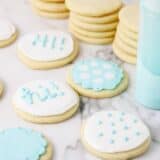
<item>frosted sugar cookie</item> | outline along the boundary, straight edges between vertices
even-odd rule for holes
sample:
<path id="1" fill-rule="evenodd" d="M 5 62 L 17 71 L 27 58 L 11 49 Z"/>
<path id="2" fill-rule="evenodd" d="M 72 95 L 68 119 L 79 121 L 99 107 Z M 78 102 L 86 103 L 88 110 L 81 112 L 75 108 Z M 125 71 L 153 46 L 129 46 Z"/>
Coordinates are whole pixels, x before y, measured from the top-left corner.
<path id="1" fill-rule="evenodd" d="M 119 47 L 117 43 L 114 42 L 112 46 L 113 48 L 113 50 L 116 56 L 122 60 L 128 63 L 135 64 L 136 64 L 137 58 L 137 56 L 133 56 L 129 53 L 125 52 L 122 48 Z"/>
<path id="2" fill-rule="evenodd" d="M 64 12 L 68 11 L 64 3 L 58 3 L 48 2 L 44 2 L 40 0 L 31 0 L 32 5 L 38 9 L 43 10 L 41 11 L 54 12 Z"/>
<path id="3" fill-rule="evenodd" d="M 3 131 L 0 132 L 0 159 L 3 160 L 46 160 L 52 160 L 52 147 L 51 145 L 45 137 L 41 134 L 37 132 L 30 129 L 22 128 L 10 128 L 12 129 L 7 129 Z"/>
<path id="4" fill-rule="evenodd" d="M 17 32 L 15 26 L 7 20 L 0 18 L 0 47 L 4 47 L 14 42 L 17 36 Z"/>
<path id="5" fill-rule="evenodd" d="M 22 62 L 32 69 L 49 69 L 63 66 L 73 61 L 76 57 L 78 53 L 78 45 L 76 41 L 72 38 L 70 34 L 61 31 L 55 30 L 51 31 L 42 31 L 29 34 L 26 35 L 22 37 L 19 41 L 17 46 L 18 52 L 18 56 Z"/>
<path id="6" fill-rule="evenodd" d="M 143 154 L 146 152 L 150 145 L 151 140 L 150 133 L 148 129 L 142 121 L 137 117 L 127 113 L 118 111 L 102 111 L 96 113 L 86 120 L 82 126 L 81 138 L 84 145 L 87 150 L 94 155 L 102 159 L 121 160 L 125 160 L 134 158 Z"/>
<path id="7" fill-rule="evenodd" d="M 87 43 L 95 44 L 99 45 L 97 44 L 101 45 L 108 44 L 112 43 L 113 39 L 113 37 L 99 38 L 90 37 L 88 36 L 84 36 L 77 32 L 73 30 L 70 30 L 71 33 L 78 39 Z"/>
<path id="8" fill-rule="evenodd" d="M 139 30 L 139 6 L 137 5 L 128 5 L 123 8 L 121 10 L 119 14 L 119 18 L 121 23 L 132 31 L 134 32 L 138 32 Z"/>
<path id="9" fill-rule="evenodd" d="M 70 18 L 71 17 L 78 20 L 79 21 L 86 22 L 84 23 L 98 24 L 102 24 L 109 23 L 113 22 L 118 21 L 118 12 L 113 13 L 108 15 L 102 16 L 93 17 L 89 16 L 85 16 L 78 14 L 74 12 L 71 12 L 70 14 Z"/>
<path id="10" fill-rule="evenodd" d="M 128 77 L 126 72 L 124 72 L 122 68 L 121 68 L 117 65 L 111 62 L 103 60 L 104 59 L 95 58 L 91 58 L 89 59 L 81 60 L 72 66 L 69 72 L 68 73 L 67 80 L 68 84 L 72 87 L 83 96 L 94 98 L 103 98 L 116 96 L 128 88 Z"/>
<path id="11" fill-rule="evenodd" d="M 79 98 L 77 94 L 66 84 L 64 84 L 60 82 L 49 80 L 36 80 L 38 81 L 33 81 L 27 84 L 26 84 L 18 89 L 13 97 L 13 105 L 15 110 L 17 114 L 25 120 L 35 123 L 57 123 L 68 119 L 73 116 L 78 109 L 79 107 Z"/>
<path id="12" fill-rule="evenodd" d="M 99 1 L 95 0 L 66 0 L 66 4 L 69 10 L 71 10 L 71 11 L 82 15 L 89 16 L 102 16 L 107 14 L 112 13 L 120 9 L 122 5 L 122 1 L 120 0 L 97 0 Z"/>
<path id="13" fill-rule="evenodd" d="M 32 5 L 33 12 L 34 10 L 36 14 L 40 16 L 48 18 L 63 19 L 68 18 L 69 14 L 69 12 L 68 11 L 62 12 L 48 12 L 38 9 L 33 6 Z"/>
<path id="14" fill-rule="evenodd" d="M 115 34 L 116 31 L 115 30 L 103 32 L 99 32 L 87 31 L 83 29 L 78 27 L 79 26 L 76 26 L 70 22 L 69 23 L 69 28 L 71 31 L 72 33 L 72 30 L 83 36 L 89 37 L 92 38 L 108 38 L 112 37 L 113 38 Z"/>
<path id="15" fill-rule="evenodd" d="M 101 32 L 109 31 L 114 30 L 116 29 L 118 22 L 118 21 L 106 24 L 91 24 L 80 21 L 79 21 L 76 19 L 74 19 L 70 17 L 70 22 L 75 25 L 78 26 L 78 27 L 88 31 Z"/>

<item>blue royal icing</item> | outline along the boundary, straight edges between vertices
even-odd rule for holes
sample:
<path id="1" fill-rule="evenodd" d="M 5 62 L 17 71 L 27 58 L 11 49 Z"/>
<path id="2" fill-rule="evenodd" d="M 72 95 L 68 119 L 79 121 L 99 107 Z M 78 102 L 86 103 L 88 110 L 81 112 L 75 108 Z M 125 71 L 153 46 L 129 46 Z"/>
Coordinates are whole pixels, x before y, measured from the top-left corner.
<path id="1" fill-rule="evenodd" d="M 60 90 L 58 86 L 53 82 L 49 81 L 51 82 L 46 83 L 46 85 L 42 85 L 41 87 L 41 85 L 36 87 L 36 89 L 34 89 L 34 92 L 31 88 L 27 87 L 24 87 L 19 90 L 20 97 L 27 103 L 30 104 L 38 103 L 39 102 L 43 103 L 48 101 L 49 100 L 53 99 L 57 97 L 61 97 L 64 96 L 64 92 Z"/>
<path id="2" fill-rule="evenodd" d="M 82 60 L 80 61 L 74 65 L 72 71 L 73 79 L 76 84 L 80 85 L 84 88 L 88 89 L 92 89 L 96 91 L 107 90 L 111 90 L 116 88 L 119 84 L 124 76 L 123 71 L 118 65 L 108 61 L 102 60 L 104 59 L 94 58 L 90 58 L 92 59 Z"/>
<path id="3" fill-rule="evenodd" d="M 20 128 L 11 128 L 13 129 L 8 129 L 4 131 L 0 132 L 0 159 L 3 160 L 40 160 L 40 156 L 46 153 L 47 142 L 41 134 L 30 129 Z"/>

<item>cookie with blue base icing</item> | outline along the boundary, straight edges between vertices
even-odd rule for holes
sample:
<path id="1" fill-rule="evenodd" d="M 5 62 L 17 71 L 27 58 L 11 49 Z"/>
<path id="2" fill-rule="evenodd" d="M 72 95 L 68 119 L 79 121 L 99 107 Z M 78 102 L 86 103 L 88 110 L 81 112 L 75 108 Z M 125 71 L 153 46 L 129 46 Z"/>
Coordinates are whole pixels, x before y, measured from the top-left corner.
<path id="1" fill-rule="evenodd" d="M 12 129 L 7 129 L 0 132 L 0 159 L 9 160 L 13 159 L 16 160 L 51 160 L 52 158 L 53 151 L 52 146 L 48 140 L 41 134 L 37 132 L 30 129 L 22 128 L 10 128 Z"/>
<path id="2" fill-rule="evenodd" d="M 81 139 L 84 146 L 90 153 L 97 157 L 101 159 L 122 160 L 132 159 L 139 156 L 143 154 L 147 151 L 149 147 L 151 142 L 151 138 L 149 129 L 145 125 L 138 117 L 124 112 L 118 111 L 102 111 L 94 114 L 85 121 L 82 126 L 81 131 Z"/>
<path id="3" fill-rule="evenodd" d="M 74 115 L 78 109 L 79 107 L 79 97 L 75 91 L 70 88 L 67 84 L 56 81 L 50 80 L 36 80 L 38 81 L 33 81 L 24 85 L 17 90 L 13 97 L 13 105 L 16 112 L 19 116 L 25 120 L 35 123 L 42 123 L 40 124 L 49 123 L 56 123 L 61 122 L 68 119 Z"/>
<path id="4" fill-rule="evenodd" d="M 73 65 L 69 71 L 67 77 L 67 81 L 69 85 L 77 91 L 80 95 L 93 98 L 107 98 L 115 96 L 121 93 L 128 88 L 128 76 L 126 72 L 116 64 L 112 63 L 113 62 L 102 60 L 104 59 L 96 58 L 91 58 L 89 59 L 81 60 Z"/>

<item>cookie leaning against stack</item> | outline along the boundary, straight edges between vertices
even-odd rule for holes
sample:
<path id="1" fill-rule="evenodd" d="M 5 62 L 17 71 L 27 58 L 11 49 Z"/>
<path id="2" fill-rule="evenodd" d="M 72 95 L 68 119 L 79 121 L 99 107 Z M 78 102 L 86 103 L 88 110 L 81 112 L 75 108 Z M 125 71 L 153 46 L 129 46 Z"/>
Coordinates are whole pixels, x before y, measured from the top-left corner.
<path id="1" fill-rule="evenodd" d="M 137 5 L 129 5 L 125 7 L 120 11 L 119 16 L 120 22 L 117 28 L 117 30 L 115 38 L 113 45 L 113 49 L 116 55 L 122 60 L 129 63 L 134 64 L 136 63 L 137 55 L 137 46 L 139 27 L 138 29 L 139 23 L 139 6 Z"/>
<path id="2" fill-rule="evenodd" d="M 88 43 L 97 44 L 107 44 L 112 42 L 114 37 L 118 21 L 118 13 L 121 7 L 122 7 L 122 3 L 121 0 L 71 0 L 66 0 L 66 4 L 67 8 L 71 11 L 70 13 L 69 28 L 71 33 L 80 40 L 81 40 Z"/>
<path id="3" fill-rule="evenodd" d="M 55 18 L 60 19 L 67 18 L 69 16 L 69 12 L 65 5 L 65 0 L 31 0 L 32 8 L 38 15 L 49 18 Z"/>

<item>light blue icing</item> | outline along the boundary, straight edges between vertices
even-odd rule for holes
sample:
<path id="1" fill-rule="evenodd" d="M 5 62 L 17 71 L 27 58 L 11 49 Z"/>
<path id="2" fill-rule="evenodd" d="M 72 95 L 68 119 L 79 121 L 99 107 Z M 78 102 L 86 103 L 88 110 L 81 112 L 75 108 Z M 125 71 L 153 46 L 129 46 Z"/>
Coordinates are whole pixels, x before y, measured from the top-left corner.
<path id="1" fill-rule="evenodd" d="M 49 100 L 53 99 L 57 97 L 61 97 L 64 96 L 64 92 L 60 90 L 58 86 L 53 82 L 49 81 L 51 82 L 48 82 L 48 85 L 46 81 L 47 86 L 47 88 L 45 84 L 45 86 L 38 86 L 35 91 L 35 88 L 34 91 L 30 88 L 26 87 L 21 88 L 18 92 L 20 96 L 26 103 L 31 104 L 37 103 L 40 102 L 47 102 Z"/>
<path id="2" fill-rule="evenodd" d="M 63 50 L 65 45 L 66 45 L 65 42 L 66 41 L 65 37 L 62 37 L 60 40 L 60 38 L 56 36 L 52 36 L 52 37 L 46 34 L 44 35 L 42 35 L 38 34 L 34 36 L 32 43 L 33 46 L 40 46 L 44 48 L 49 47 L 49 45 L 51 49 L 55 49 L 56 47 L 60 50 Z M 60 42 L 60 43 L 58 42 L 59 40 Z"/>
<path id="3" fill-rule="evenodd" d="M 123 71 L 118 65 L 108 61 L 106 61 L 102 59 L 96 58 L 92 58 L 90 59 L 82 60 L 78 62 L 73 66 L 72 73 L 73 79 L 76 84 L 80 85 L 84 88 L 87 89 L 91 89 L 96 91 L 107 90 L 112 90 L 116 88 L 120 83 L 123 77 L 124 76 Z"/>
<path id="4" fill-rule="evenodd" d="M 47 142 L 40 133 L 33 131 L 30 129 L 18 128 L 14 128 L 12 129 L 8 129 L 4 131 L 0 132 L 0 160 L 40 160 L 40 156 L 46 153 Z"/>
<path id="5" fill-rule="evenodd" d="M 140 103 L 149 108 L 158 109 L 160 109 L 160 76 L 155 74 L 154 74 L 148 70 L 146 68 L 140 61 L 138 61 L 137 72 L 136 90 L 136 100 Z"/>

